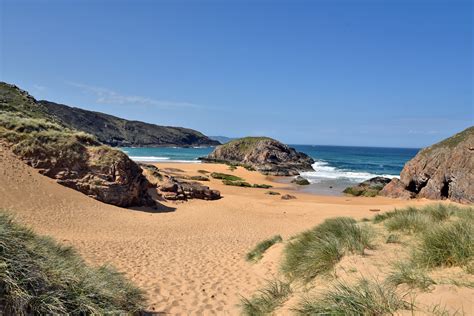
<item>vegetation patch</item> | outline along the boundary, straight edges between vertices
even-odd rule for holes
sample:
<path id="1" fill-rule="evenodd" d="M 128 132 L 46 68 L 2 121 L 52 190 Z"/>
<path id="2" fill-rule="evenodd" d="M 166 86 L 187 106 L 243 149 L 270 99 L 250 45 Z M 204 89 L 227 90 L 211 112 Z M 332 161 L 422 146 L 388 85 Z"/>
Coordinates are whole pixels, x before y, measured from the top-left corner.
<path id="1" fill-rule="evenodd" d="M 282 242 L 282 238 L 280 235 L 276 235 L 271 238 L 265 240 L 257 244 L 246 256 L 246 260 L 249 261 L 255 262 L 261 259 L 262 258 L 265 251 L 275 244 L 278 243 Z"/>
<path id="2" fill-rule="evenodd" d="M 289 242 L 285 249 L 282 267 L 283 272 L 290 278 L 301 278 L 308 281 L 319 274 L 329 272 L 340 259 L 347 253 L 363 254 L 365 249 L 373 247 L 372 242 L 373 234 L 369 226 L 357 223 L 354 219 L 346 217 L 339 217 L 326 220 L 321 224 L 311 229 L 296 236 L 293 240 Z"/>
<path id="3" fill-rule="evenodd" d="M 466 266 L 473 263 L 474 255 L 474 223 L 471 221 L 457 221 L 455 222 L 437 226 L 424 232 L 421 236 L 421 242 L 414 254 L 414 261 L 421 265 L 426 267 L 459 266 Z"/>
<path id="4" fill-rule="evenodd" d="M 274 191 L 268 191 L 266 192 L 265 193 L 265 194 L 270 195 L 282 195 L 278 192 Z"/>
<path id="5" fill-rule="evenodd" d="M 412 288 L 418 288 L 424 290 L 428 290 L 430 286 L 431 286 L 437 283 L 427 275 L 425 270 L 417 266 L 411 262 L 407 263 L 399 262 L 394 265 L 394 269 L 388 276 L 387 280 L 391 285 L 397 286 L 401 284 L 405 284 Z"/>
<path id="6" fill-rule="evenodd" d="M 311 300 L 304 300 L 296 311 L 301 315 L 383 315 L 392 314 L 398 310 L 413 310 L 413 305 L 397 295 L 393 287 L 386 284 L 375 281 L 370 281 L 366 279 L 360 279 L 357 283 L 353 285 L 342 282 L 337 283 L 332 289 L 325 293 L 321 297 Z"/>
<path id="7" fill-rule="evenodd" d="M 215 179 L 217 179 L 229 181 L 245 181 L 243 178 L 236 176 L 228 174 L 223 173 L 213 172 L 212 174 L 211 172 L 211 177 Z"/>
<path id="8" fill-rule="evenodd" d="M 253 184 L 252 187 L 257 188 L 261 188 L 268 189 L 273 187 L 272 185 L 264 184 Z"/>
<path id="9" fill-rule="evenodd" d="M 452 205 L 434 204 L 436 205 L 429 205 L 420 209 L 414 207 L 410 207 L 402 209 L 396 209 L 392 211 L 381 214 L 377 214 L 374 218 L 374 223 L 378 223 L 383 222 L 389 231 L 402 231 L 410 233 L 417 233 L 422 232 L 436 224 L 446 221 L 451 218 L 451 216 L 466 213 L 462 209 Z"/>
<path id="10" fill-rule="evenodd" d="M 349 187 L 344 190 L 343 193 L 355 196 L 374 197 L 378 195 L 378 194 L 383 188 L 383 186 L 364 187 L 356 186 L 352 186 L 354 187 Z"/>
<path id="11" fill-rule="evenodd" d="M 223 180 L 223 184 L 231 186 L 246 187 L 251 187 L 253 186 L 249 183 L 244 181 L 239 181 Z"/>
<path id="12" fill-rule="evenodd" d="M 52 239 L 38 236 L 29 230 L 12 222 L 8 216 L 0 214 L 0 304 L 4 313 L 12 315 L 49 314 L 129 314 L 137 312 L 141 309 L 144 302 L 143 293 L 116 271 L 109 267 L 92 268 L 87 266 L 77 253 L 72 248 L 62 246 L 56 243 Z"/>
<path id="13" fill-rule="evenodd" d="M 244 315 L 254 316 L 263 315 L 268 315 L 272 314 L 274 310 L 282 305 L 286 301 L 288 297 L 292 292 L 290 285 L 291 284 L 276 280 L 268 282 L 266 287 L 258 291 L 259 292 L 250 299 L 242 298 L 241 303 L 242 311 Z"/>

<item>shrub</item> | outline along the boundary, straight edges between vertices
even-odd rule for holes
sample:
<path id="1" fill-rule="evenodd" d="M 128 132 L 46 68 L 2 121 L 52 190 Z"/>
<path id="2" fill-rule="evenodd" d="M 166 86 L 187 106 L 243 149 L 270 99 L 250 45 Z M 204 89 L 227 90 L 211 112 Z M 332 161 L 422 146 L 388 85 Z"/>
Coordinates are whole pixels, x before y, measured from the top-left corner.
<path id="1" fill-rule="evenodd" d="M 412 263 L 403 263 L 399 262 L 394 265 L 394 269 L 387 278 L 387 281 L 395 286 L 402 284 L 406 284 L 412 288 L 418 288 L 423 290 L 427 290 L 431 285 L 436 284 L 431 278 L 427 276 L 425 271 Z"/>
<path id="2" fill-rule="evenodd" d="M 240 177 L 223 173 L 221 173 L 213 172 L 212 174 L 211 172 L 211 177 L 217 179 L 225 180 L 230 181 L 244 181 L 244 179 L 240 178 Z"/>
<path id="3" fill-rule="evenodd" d="M 363 254 L 365 248 L 372 248 L 372 232 L 367 225 L 358 225 L 354 219 L 345 217 L 328 219 L 321 224 L 308 231 L 302 233 L 296 236 L 285 248 L 282 269 L 285 274 L 291 278 L 302 278 L 305 280 L 310 280 L 318 274 L 327 272 L 332 269 L 345 253 L 352 253 Z"/>
<path id="4" fill-rule="evenodd" d="M 87 266 L 81 258 L 72 248 L 59 245 L 51 239 L 38 236 L 29 230 L 13 223 L 8 216 L 0 215 L 0 305 L 5 313 L 14 315 L 47 314 L 106 314 L 134 313 L 141 309 L 144 299 L 142 292 L 134 286 L 119 273 L 109 267 L 92 268 Z"/>
<path id="5" fill-rule="evenodd" d="M 254 261 L 254 262 L 259 260 L 263 257 L 263 253 L 272 246 L 277 243 L 282 242 L 282 238 L 280 235 L 276 235 L 271 238 L 265 240 L 257 244 L 246 256 L 247 261 Z"/>
<path id="6" fill-rule="evenodd" d="M 371 315 L 375 316 L 379 315 L 392 314 L 397 310 L 406 309 L 413 309 L 413 306 L 399 297 L 391 286 L 374 281 L 369 281 L 366 279 L 360 279 L 355 285 L 339 282 L 330 290 L 317 299 L 303 301 L 296 311 L 302 315 Z"/>
<path id="7" fill-rule="evenodd" d="M 290 284 L 281 281 L 275 280 L 277 281 L 270 281 L 264 289 L 260 290 L 258 294 L 254 296 L 250 299 L 242 298 L 241 303 L 242 310 L 244 315 L 250 315 L 254 316 L 261 315 L 266 315 L 270 314 L 277 308 L 283 304 L 291 293 L 291 289 Z"/>
<path id="8" fill-rule="evenodd" d="M 429 267 L 450 266 L 463 266 L 468 264 L 474 257 L 474 225 L 472 221 L 457 221 L 457 222 L 440 225 L 424 232 L 421 237 L 421 242 L 414 254 L 414 260 L 423 266 Z"/>

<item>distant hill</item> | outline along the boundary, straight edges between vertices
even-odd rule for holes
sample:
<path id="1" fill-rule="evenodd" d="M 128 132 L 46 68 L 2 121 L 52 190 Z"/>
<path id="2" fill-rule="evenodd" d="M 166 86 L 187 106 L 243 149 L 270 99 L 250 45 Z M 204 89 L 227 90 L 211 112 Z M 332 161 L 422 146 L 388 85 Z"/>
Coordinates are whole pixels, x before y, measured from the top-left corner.
<path id="1" fill-rule="evenodd" d="M 110 146 L 156 147 L 177 146 L 181 147 L 202 146 L 212 146 L 219 145 L 220 143 L 195 130 L 179 127 L 173 127 L 163 126 L 137 121 L 131 121 L 106 114 L 82 109 L 43 100 L 39 102 L 49 114 L 69 127 L 78 130 L 83 131 L 96 136 L 99 141 Z"/>
<path id="2" fill-rule="evenodd" d="M 211 139 L 219 142 L 222 144 L 224 144 L 236 139 L 237 138 L 232 138 L 224 136 L 207 136 Z"/>

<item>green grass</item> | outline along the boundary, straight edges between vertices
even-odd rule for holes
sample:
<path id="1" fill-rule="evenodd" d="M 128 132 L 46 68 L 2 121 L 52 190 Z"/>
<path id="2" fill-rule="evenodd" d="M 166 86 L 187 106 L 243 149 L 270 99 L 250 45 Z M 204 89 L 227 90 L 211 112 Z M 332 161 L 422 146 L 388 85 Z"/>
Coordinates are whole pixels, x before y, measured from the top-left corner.
<path id="1" fill-rule="evenodd" d="M 435 267 L 466 266 L 472 263 L 474 259 L 474 225 L 473 221 L 461 221 L 463 220 L 436 226 L 426 231 L 420 236 L 421 241 L 414 253 L 413 260 L 422 266 L 431 268 Z"/>
<path id="2" fill-rule="evenodd" d="M 375 281 L 370 281 L 366 279 L 361 279 L 354 285 L 342 282 L 338 282 L 334 287 L 320 297 L 311 300 L 307 299 L 302 302 L 296 310 L 297 314 L 304 315 L 369 315 L 374 316 L 392 314 L 399 310 L 413 310 L 413 305 L 399 297 L 391 286 L 386 284 Z"/>
<path id="3" fill-rule="evenodd" d="M 387 236 L 386 242 L 387 244 L 394 243 L 400 243 L 400 236 L 396 234 L 389 234 L 391 235 Z"/>
<path id="4" fill-rule="evenodd" d="M 290 285 L 291 284 L 276 280 L 268 282 L 265 288 L 259 290 L 257 294 L 253 296 L 249 299 L 245 298 L 242 298 L 241 302 L 242 314 L 250 316 L 271 315 L 275 309 L 279 307 L 286 301 L 288 297 L 292 292 Z"/>
<path id="5" fill-rule="evenodd" d="M 8 315 L 59 314 L 109 314 L 134 313 L 140 310 L 144 302 L 144 297 L 142 292 L 112 268 L 106 267 L 92 268 L 86 265 L 80 257 L 72 248 L 59 245 L 50 238 L 40 237 L 29 230 L 13 222 L 8 216 L 0 214 L 0 304 L 4 313 Z"/>
<path id="6" fill-rule="evenodd" d="M 211 172 L 211 177 L 215 179 L 217 179 L 229 181 L 245 181 L 243 178 L 236 176 L 228 174 L 223 173 L 213 172 L 212 174 Z"/>
<path id="7" fill-rule="evenodd" d="M 253 186 L 249 183 L 244 181 L 238 181 L 224 180 L 222 181 L 224 185 L 232 186 L 245 187 L 251 187 Z"/>
<path id="8" fill-rule="evenodd" d="M 422 208 L 408 207 L 403 209 L 399 209 L 381 214 L 377 214 L 374 218 L 374 223 L 384 222 L 386 228 L 390 231 L 401 231 L 409 233 L 418 233 L 422 232 L 436 224 L 449 220 L 452 216 L 465 215 L 468 211 L 453 205 L 433 204 Z"/>
<path id="9" fill-rule="evenodd" d="M 321 224 L 311 229 L 296 236 L 289 242 L 285 248 L 282 266 L 282 270 L 290 279 L 299 278 L 308 281 L 319 274 L 329 272 L 340 259 L 347 253 L 363 254 L 365 249 L 374 247 L 372 246 L 373 233 L 369 226 L 362 224 L 358 224 L 354 219 L 346 217 L 339 217 L 326 220 Z"/>
<path id="10" fill-rule="evenodd" d="M 265 251 L 275 244 L 278 243 L 282 242 L 282 238 L 280 235 L 276 235 L 271 238 L 265 240 L 259 243 L 249 252 L 248 252 L 246 256 L 246 260 L 249 261 L 255 262 L 261 259 L 262 258 Z"/>
<path id="11" fill-rule="evenodd" d="M 399 262 L 394 265 L 394 269 L 388 276 L 386 281 L 393 285 L 397 286 L 401 284 L 405 284 L 412 288 L 418 288 L 426 291 L 433 285 L 437 283 L 427 275 L 425 270 L 417 266 L 411 262 L 407 263 L 403 262 Z"/>
<path id="12" fill-rule="evenodd" d="M 373 197 L 377 196 L 380 191 L 383 187 L 383 186 L 362 187 L 356 186 L 352 186 L 354 187 L 349 187 L 344 190 L 343 193 L 355 196 Z"/>
<path id="13" fill-rule="evenodd" d="M 271 140 L 273 139 L 266 137 L 245 137 L 243 138 L 237 139 L 229 142 L 220 146 L 221 148 L 226 149 L 233 150 L 237 150 L 240 154 L 244 155 L 252 151 L 257 144 L 262 141 Z"/>
<path id="14" fill-rule="evenodd" d="M 255 188 L 261 188 L 268 189 L 273 187 L 272 185 L 264 184 L 253 184 L 252 187 Z"/>

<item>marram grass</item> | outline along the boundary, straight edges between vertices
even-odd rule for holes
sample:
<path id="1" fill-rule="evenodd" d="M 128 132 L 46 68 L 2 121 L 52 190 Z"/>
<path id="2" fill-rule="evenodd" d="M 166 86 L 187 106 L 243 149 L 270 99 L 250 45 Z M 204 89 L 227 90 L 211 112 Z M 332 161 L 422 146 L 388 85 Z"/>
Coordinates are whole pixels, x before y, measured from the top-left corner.
<path id="1" fill-rule="evenodd" d="M 62 314 L 83 315 L 96 314 L 131 314 L 140 310 L 145 300 L 142 292 L 111 267 L 104 267 L 94 268 L 87 266 L 78 254 L 70 247 L 61 246 L 50 238 L 40 237 L 29 230 L 13 222 L 9 216 L 0 213 L 0 305 L 5 315 L 41 315 Z"/>
<path id="2" fill-rule="evenodd" d="M 255 262 L 261 259 L 266 250 L 267 250 L 272 246 L 277 243 L 278 243 L 282 242 L 282 238 L 280 235 L 276 235 L 271 238 L 264 240 L 256 245 L 251 251 L 247 253 L 246 258 L 247 261 L 250 261 Z"/>

